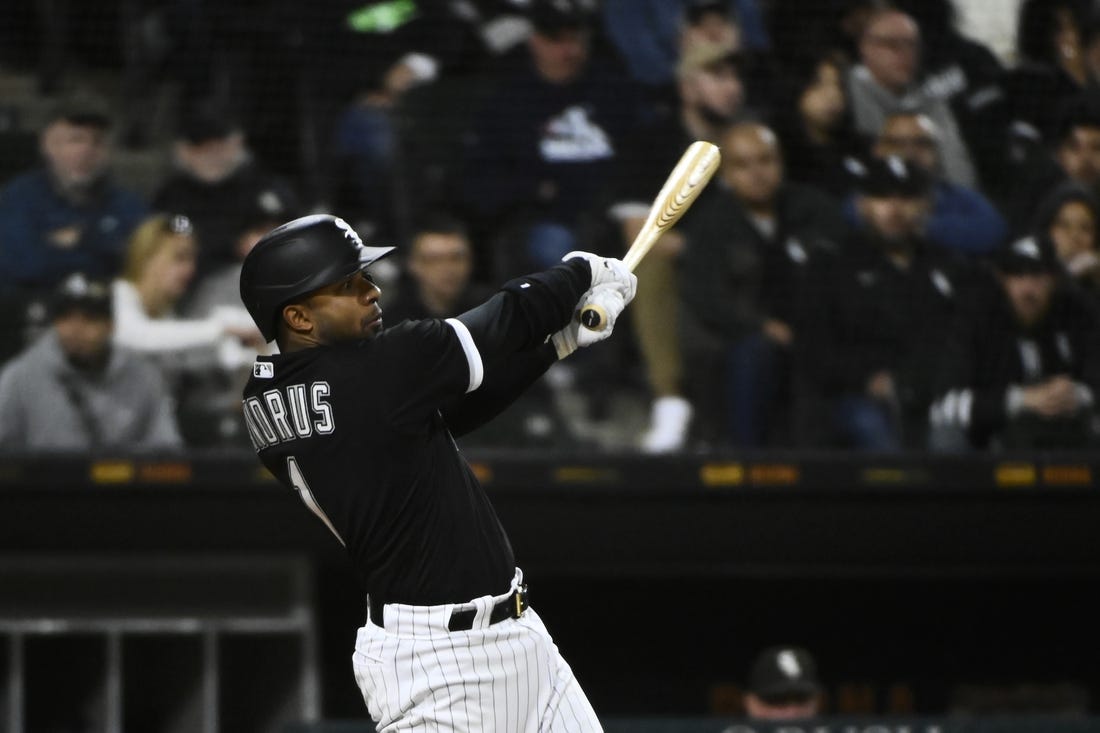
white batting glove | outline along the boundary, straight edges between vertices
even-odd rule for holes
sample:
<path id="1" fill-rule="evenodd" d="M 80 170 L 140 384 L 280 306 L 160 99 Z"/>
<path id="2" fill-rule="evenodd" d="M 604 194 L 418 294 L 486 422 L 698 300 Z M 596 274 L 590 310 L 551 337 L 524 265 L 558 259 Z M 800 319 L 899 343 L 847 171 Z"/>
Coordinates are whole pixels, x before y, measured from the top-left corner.
<path id="1" fill-rule="evenodd" d="M 609 285 L 614 285 L 624 298 L 624 306 L 632 301 L 636 292 L 637 278 L 626 266 L 621 260 L 614 258 L 607 258 L 583 251 L 573 251 L 566 254 L 561 261 L 566 261 L 576 258 L 582 258 L 588 261 L 591 271 L 591 278 L 590 291 L 600 286 Z"/>
<path id="2" fill-rule="evenodd" d="M 608 338 L 611 334 L 618 316 L 626 308 L 626 300 L 615 284 L 605 283 L 586 292 L 577 305 L 575 315 L 567 326 L 550 337 L 560 360 L 570 355 L 578 348 L 583 348 Z M 579 312 L 588 305 L 596 305 L 602 308 L 607 315 L 607 324 L 601 331 L 591 331 L 579 323 Z"/>

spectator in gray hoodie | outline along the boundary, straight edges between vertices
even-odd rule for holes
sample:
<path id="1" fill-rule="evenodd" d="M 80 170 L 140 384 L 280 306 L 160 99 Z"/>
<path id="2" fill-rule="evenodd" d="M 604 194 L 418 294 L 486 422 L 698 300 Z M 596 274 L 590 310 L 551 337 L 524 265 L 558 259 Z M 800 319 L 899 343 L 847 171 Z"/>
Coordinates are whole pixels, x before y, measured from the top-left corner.
<path id="1" fill-rule="evenodd" d="M 136 355 L 111 343 L 113 324 L 110 289 L 107 284 L 90 280 L 82 274 L 71 275 L 62 282 L 52 301 L 52 327 L 0 372 L 0 451 L 79 452 L 174 450 L 181 447 L 171 400 L 158 370 Z"/>

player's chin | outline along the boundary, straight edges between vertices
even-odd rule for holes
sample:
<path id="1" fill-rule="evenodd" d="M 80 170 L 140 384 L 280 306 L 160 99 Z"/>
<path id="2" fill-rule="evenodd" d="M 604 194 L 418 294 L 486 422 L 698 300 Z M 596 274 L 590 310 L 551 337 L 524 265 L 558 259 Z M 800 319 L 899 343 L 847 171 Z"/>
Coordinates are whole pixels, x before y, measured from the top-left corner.
<path id="1" fill-rule="evenodd" d="M 383 323 L 381 315 L 373 318 L 365 319 L 361 322 L 361 327 L 364 337 L 369 338 L 378 334 L 383 328 Z"/>

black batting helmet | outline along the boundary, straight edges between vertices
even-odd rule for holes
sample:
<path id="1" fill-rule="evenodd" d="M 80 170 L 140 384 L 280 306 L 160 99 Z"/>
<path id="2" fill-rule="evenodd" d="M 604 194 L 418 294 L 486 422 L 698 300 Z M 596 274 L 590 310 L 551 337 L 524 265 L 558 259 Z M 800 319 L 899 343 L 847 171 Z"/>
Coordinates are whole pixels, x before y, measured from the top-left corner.
<path id="1" fill-rule="evenodd" d="M 240 277 L 240 297 L 264 338 L 271 342 L 276 336 L 278 319 L 284 306 L 298 297 L 348 277 L 391 252 L 395 247 L 366 247 L 353 229 L 340 218 L 329 215 L 310 215 L 290 221 L 265 234 L 245 258 Z"/>

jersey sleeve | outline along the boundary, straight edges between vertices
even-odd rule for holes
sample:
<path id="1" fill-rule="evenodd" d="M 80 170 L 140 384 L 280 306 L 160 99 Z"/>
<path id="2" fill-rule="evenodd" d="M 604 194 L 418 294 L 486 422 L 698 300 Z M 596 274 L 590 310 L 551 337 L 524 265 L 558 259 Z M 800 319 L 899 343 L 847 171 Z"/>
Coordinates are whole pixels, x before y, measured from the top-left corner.
<path id="1" fill-rule="evenodd" d="M 426 319 L 417 321 L 407 321 L 383 332 L 376 340 L 386 377 L 378 387 L 387 391 L 384 397 L 393 424 L 398 427 L 413 427 L 422 423 L 424 417 L 433 414 L 445 404 L 479 387 L 484 377 L 484 367 L 478 347 L 466 326 L 456 319 Z"/>

